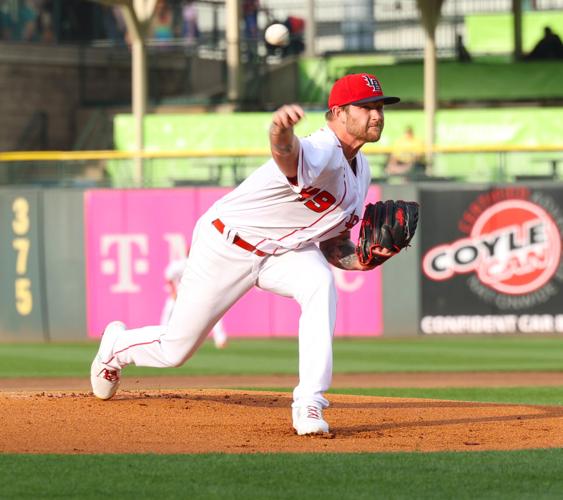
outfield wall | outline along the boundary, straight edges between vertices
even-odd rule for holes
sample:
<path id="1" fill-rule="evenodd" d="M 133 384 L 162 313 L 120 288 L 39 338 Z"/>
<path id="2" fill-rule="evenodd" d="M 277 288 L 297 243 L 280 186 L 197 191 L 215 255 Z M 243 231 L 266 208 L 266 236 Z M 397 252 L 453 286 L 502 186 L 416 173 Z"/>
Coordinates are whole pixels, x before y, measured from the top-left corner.
<path id="1" fill-rule="evenodd" d="M 563 222 L 563 183 L 535 183 L 526 184 L 494 185 L 486 184 L 478 185 L 443 183 L 423 183 L 415 185 L 387 186 L 383 188 L 383 197 L 393 199 L 403 198 L 417 200 L 421 205 L 421 222 L 412 247 L 384 265 L 383 275 L 384 335 L 502 334 L 513 333 L 538 334 L 563 333 L 563 263 L 562 254 Z"/>
<path id="2" fill-rule="evenodd" d="M 33 189 L 1 188 L 0 193 L 0 257 L 0 338 L 25 341 L 48 340 L 59 340 L 84 338 L 85 326 L 85 264 L 82 207 L 84 193 L 80 190 L 59 189 L 47 190 L 37 188 Z"/>
<path id="3" fill-rule="evenodd" d="M 216 152 L 264 152 L 264 157 L 243 158 L 248 165 L 247 174 L 265 160 L 269 150 L 268 133 L 272 113 L 231 113 L 227 121 L 223 115 L 215 113 L 166 115 L 152 114 L 145 118 L 146 150 L 153 152 L 189 152 L 193 154 Z M 519 147 L 560 144 L 563 133 L 562 108 L 523 108 L 440 110 L 436 116 L 436 146 L 491 147 L 502 145 Z M 538 160 L 561 156 L 561 154 L 547 155 L 541 152 L 521 152 L 509 156 L 504 166 L 496 149 L 487 154 L 463 153 L 452 155 L 436 155 L 432 168 L 432 175 L 475 182 L 497 182 L 525 174 L 546 175 L 550 173 L 549 164 Z M 170 187 L 185 178 L 206 180 L 209 176 L 209 168 L 201 158 L 167 158 L 152 160 L 145 173 L 152 186 Z M 390 148 L 401 137 L 408 125 L 414 128 L 415 137 L 424 138 L 424 112 L 420 110 L 396 110 L 392 106 L 386 109 L 385 132 L 377 145 L 366 146 L 365 153 L 377 155 L 379 147 Z M 132 115 L 118 115 L 114 124 L 114 138 L 116 149 L 123 151 L 134 151 L 134 128 Z M 130 185 L 133 166 L 115 162 L 109 168 L 114 188 Z M 304 120 L 297 125 L 297 134 L 304 136 L 324 126 L 324 112 L 309 112 Z M 232 163 L 232 158 L 212 159 L 215 169 L 220 164 Z M 373 177 L 379 177 L 378 161 L 371 161 Z M 223 185 L 233 185 L 232 176 L 222 176 Z M 380 161 L 385 161 L 385 155 L 381 155 Z"/>
<path id="4" fill-rule="evenodd" d="M 185 256 L 196 221 L 213 202 L 228 192 L 228 188 L 184 188 L 169 190 L 103 190 L 87 191 L 85 195 L 85 217 L 87 290 L 86 299 L 88 315 L 88 336 L 97 337 L 109 321 L 119 318 L 131 327 L 158 324 L 166 296 L 164 270 L 171 260 Z M 230 336 L 272 337 L 296 335 L 298 327 L 298 306 L 294 301 L 253 289 L 224 316 L 224 326 Z M 362 274 L 334 271 L 342 312 L 338 318 L 335 335 L 340 336 L 364 336 L 381 335 L 382 327 L 380 271 Z M 379 188 L 373 185 L 369 196 L 373 200 L 380 199 Z"/>
<path id="5" fill-rule="evenodd" d="M 412 247 L 369 274 L 334 271 L 339 295 L 336 336 L 387 336 L 479 333 L 494 334 L 519 333 L 563 333 L 563 262 L 561 258 L 563 226 L 563 183 L 548 183 L 497 185 L 474 185 L 438 182 L 430 183 L 372 186 L 368 201 L 383 199 L 409 199 L 421 202 L 421 220 Z M 197 217 L 230 188 L 185 188 L 138 190 L 0 189 L 0 339 L 21 341 L 78 340 L 99 336 L 106 322 L 120 318 L 133 327 L 158 323 L 166 297 L 164 270 L 170 260 L 184 255 Z M 288 299 L 253 290 L 225 315 L 225 326 L 231 337 L 275 337 L 296 335 L 298 324 L 298 306 Z"/>
<path id="6" fill-rule="evenodd" d="M 534 146 L 545 144 L 559 144 L 563 135 L 562 108 L 554 107 L 506 107 L 495 109 L 453 109 L 438 110 L 436 115 L 437 133 L 435 144 L 439 146 L 503 145 Z M 147 151 L 189 151 L 193 152 L 261 150 L 269 151 L 268 132 L 272 118 L 272 112 L 241 112 L 229 114 L 228 120 L 218 113 L 178 114 L 150 114 L 145 117 L 144 125 L 145 135 L 145 147 Z M 366 145 L 367 150 L 391 146 L 404 132 L 405 126 L 413 126 L 416 136 L 422 139 L 424 135 L 424 110 L 400 110 L 391 106 L 385 109 L 385 131 L 377 145 Z M 114 141 L 117 151 L 135 151 L 134 121 L 131 114 L 116 115 L 114 122 Z M 310 111 L 296 127 L 296 132 L 300 137 L 309 134 L 325 125 L 324 111 Z"/>

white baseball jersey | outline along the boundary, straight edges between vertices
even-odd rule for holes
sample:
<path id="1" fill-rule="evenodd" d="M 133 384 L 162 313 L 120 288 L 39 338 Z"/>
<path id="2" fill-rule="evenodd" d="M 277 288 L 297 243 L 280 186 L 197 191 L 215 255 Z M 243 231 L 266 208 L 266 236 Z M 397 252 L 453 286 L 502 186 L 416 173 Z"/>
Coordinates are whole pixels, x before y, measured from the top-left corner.
<path id="1" fill-rule="evenodd" d="M 356 157 L 356 173 L 350 168 L 339 141 L 331 129 L 326 127 L 300 140 L 301 147 L 298 163 L 298 174 L 296 179 L 287 179 L 272 158 L 252 174 L 234 190 L 216 203 L 210 210 L 211 215 L 220 219 L 228 230 L 232 231 L 265 253 L 278 254 L 301 247 L 310 242 L 320 242 L 334 237 L 352 228 L 361 218 L 371 178 L 369 166 L 364 155 L 360 151 Z"/>

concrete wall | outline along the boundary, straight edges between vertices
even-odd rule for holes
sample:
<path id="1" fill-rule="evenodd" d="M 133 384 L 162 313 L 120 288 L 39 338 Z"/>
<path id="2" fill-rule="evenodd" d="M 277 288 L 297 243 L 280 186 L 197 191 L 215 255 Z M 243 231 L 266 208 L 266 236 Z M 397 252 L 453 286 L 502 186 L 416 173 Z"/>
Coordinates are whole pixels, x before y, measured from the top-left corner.
<path id="1" fill-rule="evenodd" d="M 67 148 L 71 145 L 74 132 L 73 115 L 75 110 L 80 104 L 80 91 L 78 83 L 78 60 L 75 54 L 66 53 L 60 58 L 52 58 L 48 63 L 46 59 L 47 53 L 42 47 L 32 47 L 9 44 L 0 44 L 0 92 L 2 96 L 2 113 L 0 113 L 0 150 L 13 150 L 35 112 L 46 112 L 48 123 L 48 143 L 54 148 Z"/>
<path id="2" fill-rule="evenodd" d="M 297 102 L 299 91 L 299 70 L 297 60 L 293 58 L 288 58 L 280 63 L 279 65 L 270 67 L 268 72 L 264 76 L 259 88 L 259 91 L 261 96 L 260 100 L 266 108 L 274 109 L 284 104 L 292 102 Z"/>
<path id="3" fill-rule="evenodd" d="M 47 149 L 71 149 L 84 124 L 83 109 L 102 106 L 108 108 L 130 106 L 131 96 L 131 76 L 130 53 L 126 48 L 84 48 L 77 46 L 47 46 L 10 43 L 0 43 L 0 91 L 3 97 L 0 118 L 0 150 L 13 150 L 35 112 L 44 112 L 47 117 Z M 205 92 L 220 87 L 224 81 L 223 61 L 193 59 L 181 52 L 164 52 L 150 54 L 150 95 L 153 103 L 157 103 L 163 98 L 188 92 L 192 93 Z"/>

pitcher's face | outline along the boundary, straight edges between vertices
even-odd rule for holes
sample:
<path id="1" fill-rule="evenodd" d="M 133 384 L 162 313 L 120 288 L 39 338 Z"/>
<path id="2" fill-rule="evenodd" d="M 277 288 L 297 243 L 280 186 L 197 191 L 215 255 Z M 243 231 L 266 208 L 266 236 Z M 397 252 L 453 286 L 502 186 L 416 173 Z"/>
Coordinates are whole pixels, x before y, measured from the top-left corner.
<path id="1" fill-rule="evenodd" d="M 350 105 L 346 107 L 346 132 L 363 142 L 376 142 L 380 139 L 384 126 L 384 106 L 382 102 L 375 102 L 358 105 Z"/>

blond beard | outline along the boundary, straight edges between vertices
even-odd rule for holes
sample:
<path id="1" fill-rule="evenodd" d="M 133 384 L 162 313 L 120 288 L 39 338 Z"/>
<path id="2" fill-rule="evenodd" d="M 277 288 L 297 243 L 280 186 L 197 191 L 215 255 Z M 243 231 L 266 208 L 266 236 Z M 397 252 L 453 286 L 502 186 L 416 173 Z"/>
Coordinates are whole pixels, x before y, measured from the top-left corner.
<path id="1" fill-rule="evenodd" d="M 360 140 L 366 143 L 369 142 L 376 142 L 380 139 L 383 129 L 383 124 L 379 127 L 366 129 L 364 128 L 360 129 L 357 125 L 355 126 L 351 126 L 347 122 L 346 127 L 347 133 Z"/>

